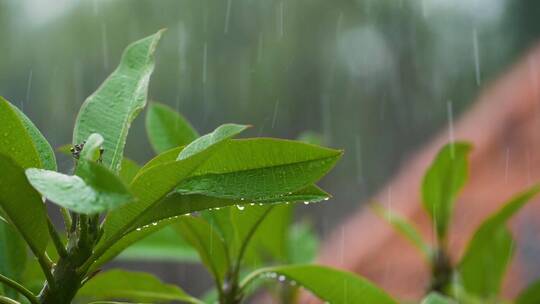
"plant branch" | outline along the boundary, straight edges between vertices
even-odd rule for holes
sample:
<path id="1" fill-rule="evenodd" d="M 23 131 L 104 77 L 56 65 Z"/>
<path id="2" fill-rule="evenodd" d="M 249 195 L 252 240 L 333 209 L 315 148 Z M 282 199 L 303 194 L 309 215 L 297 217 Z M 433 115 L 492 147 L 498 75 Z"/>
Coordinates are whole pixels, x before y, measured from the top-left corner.
<path id="1" fill-rule="evenodd" d="M 259 226 L 273 208 L 272 206 L 266 210 L 250 229 L 240 248 L 239 253 L 235 262 L 231 277 L 230 278 L 231 280 L 229 290 L 226 290 L 227 294 L 224 299 L 225 303 L 236 303 L 238 296 L 242 290 L 238 285 L 239 275 L 241 263 L 245 254 L 247 247 L 249 243 Z"/>
<path id="2" fill-rule="evenodd" d="M 54 286 L 55 284 L 53 275 L 51 271 L 52 265 L 53 264 L 49 257 L 44 253 L 42 254 L 36 254 L 37 259 L 40 266 L 44 274 L 49 285 Z"/>
<path id="3" fill-rule="evenodd" d="M 0 275 L 0 282 L 14 289 L 27 298 L 31 303 L 35 304 L 39 304 L 37 299 L 34 295 L 33 293 L 17 282 L 1 274 Z M 11 303 L 9 302 L 4 302 L 7 303 Z"/>
<path id="4" fill-rule="evenodd" d="M 242 291 L 248 286 L 256 279 L 264 273 L 267 272 L 271 271 L 271 268 L 269 267 L 267 268 L 262 268 L 252 272 L 245 277 L 239 285 L 240 290 L 239 288 L 240 293 Z"/>
<path id="5" fill-rule="evenodd" d="M 250 230 L 241 247 L 235 264 L 234 266 L 235 268 L 233 274 L 237 277 L 239 273 L 239 271 L 240 265 L 247 248 L 247 246 L 259 226 L 273 208 L 274 207 L 269 207 L 264 213 L 257 221 Z"/>
<path id="6" fill-rule="evenodd" d="M 47 218 L 49 233 L 52 239 L 56 249 L 60 257 L 65 257 L 67 254 L 66 248 L 65 248 L 60 236 L 49 218 Z"/>

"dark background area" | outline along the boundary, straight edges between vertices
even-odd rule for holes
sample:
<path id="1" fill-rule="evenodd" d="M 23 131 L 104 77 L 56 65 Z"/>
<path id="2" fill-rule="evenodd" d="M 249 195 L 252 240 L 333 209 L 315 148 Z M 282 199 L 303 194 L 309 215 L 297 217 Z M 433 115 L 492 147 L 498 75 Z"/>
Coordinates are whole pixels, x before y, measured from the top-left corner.
<path id="1" fill-rule="evenodd" d="M 150 87 L 150 99 L 166 103 L 182 112 L 202 134 L 225 122 L 249 123 L 254 125 L 248 136 L 298 137 L 302 132 L 313 131 L 321 134 L 326 145 L 346 150 L 345 157 L 321 185 L 335 196 L 329 202 L 297 208 L 301 217 L 311 217 L 322 237 L 379 188 L 419 146 L 448 125 L 448 119 L 466 110 L 482 88 L 520 57 L 538 39 L 540 31 L 540 2 L 532 0 L 289 0 L 258 1 L 254 0 L 115 0 L 0 0 L 0 94 L 21 108 L 36 124 L 55 148 L 71 141 L 72 129 L 78 108 L 117 65 L 123 48 L 131 42 L 164 28 L 168 30 L 159 48 L 156 67 Z M 155 271 L 170 281 L 178 281 L 189 290 L 199 294 L 205 288 L 203 268 L 190 265 L 127 263 L 128 267 Z M 130 130 L 126 154 L 141 164 L 154 155 L 145 136 L 143 112 Z M 59 156 L 59 164 L 66 172 L 72 164 L 69 158 Z"/>

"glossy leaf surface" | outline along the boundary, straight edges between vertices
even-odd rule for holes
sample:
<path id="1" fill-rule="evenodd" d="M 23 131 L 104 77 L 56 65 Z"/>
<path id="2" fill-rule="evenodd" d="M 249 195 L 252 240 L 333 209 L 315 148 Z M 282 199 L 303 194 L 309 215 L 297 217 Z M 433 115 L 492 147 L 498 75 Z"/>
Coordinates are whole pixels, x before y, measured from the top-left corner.
<path id="1" fill-rule="evenodd" d="M 75 212 L 85 214 L 92 214 L 99 213 L 111 210 L 129 202 L 133 200 L 127 188 L 115 174 L 97 163 L 80 160 L 77 167 L 77 174 L 81 176 L 72 176 L 52 171 L 40 169 L 27 169 L 26 174 L 33 187 L 37 190 L 45 197 L 56 204 Z"/>
<path id="2" fill-rule="evenodd" d="M 9 222 L 13 224 L 25 240 L 36 255 L 40 255 L 44 253 L 49 239 L 48 227 L 44 205 L 40 195 L 37 193 L 29 183 L 22 168 L 10 158 L 0 154 L 0 206 Z"/>
<path id="3" fill-rule="evenodd" d="M 354 274 L 322 266 L 310 265 L 292 265 L 286 266 L 270 267 L 256 271 L 247 277 L 243 285 L 256 277 L 266 276 L 281 281 L 287 280 L 292 281 L 310 291 L 322 300 L 335 304 L 398 304 L 390 296 L 370 282 Z"/>
<path id="4" fill-rule="evenodd" d="M 128 131 L 131 123 L 146 104 L 149 81 L 154 67 L 154 53 L 163 31 L 159 31 L 155 34 L 135 42 L 128 46 L 124 52 L 118 67 L 91 96 L 87 98 L 81 108 L 76 121 L 73 139 L 73 145 L 82 143 L 91 133 L 99 133 L 105 138 L 104 147 L 103 163 L 115 172 L 119 172 Z"/>
<path id="5" fill-rule="evenodd" d="M 40 168 L 42 167 L 41 159 L 36 148 L 32 137 L 25 126 L 17 110 L 4 99 L 0 96 L 0 154 L 7 155 L 14 160 L 17 164 L 23 168 L 29 168 L 33 167 Z"/>
<path id="6" fill-rule="evenodd" d="M 190 123 L 180 114 L 164 104 L 154 102 L 149 105 L 146 117 L 146 129 L 150 143 L 156 153 L 161 153 L 173 148 L 187 145 L 200 136 Z"/>
<path id="7" fill-rule="evenodd" d="M 181 183 L 178 188 L 179 192 L 192 194 L 196 193 L 211 196 L 236 199 L 255 200 L 266 197 L 275 197 L 299 190 L 317 181 L 333 167 L 341 155 L 342 151 L 319 147 L 299 142 L 273 139 L 248 139 L 227 142 L 219 153 L 215 154 L 194 172 L 192 177 Z M 185 152 L 189 145 L 180 154 Z"/>

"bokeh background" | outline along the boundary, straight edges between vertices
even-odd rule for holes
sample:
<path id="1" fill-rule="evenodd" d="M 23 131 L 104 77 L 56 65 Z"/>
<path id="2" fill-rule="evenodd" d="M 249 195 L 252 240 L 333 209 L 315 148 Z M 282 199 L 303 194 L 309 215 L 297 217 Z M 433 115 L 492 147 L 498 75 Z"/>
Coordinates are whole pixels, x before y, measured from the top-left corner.
<path id="1" fill-rule="evenodd" d="M 161 28 L 169 28 L 158 50 L 156 69 L 151 82 L 149 98 L 166 103 L 181 111 L 202 134 L 225 122 L 249 123 L 255 125 L 248 135 L 295 138 L 307 131 L 318 132 L 326 145 L 346 149 L 345 157 L 321 185 L 335 195 L 329 202 L 299 208 L 299 216 L 311 217 L 322 237 L 385 183 L 414 150 L 467 109 L 481 89 L 521 56 L 540 38 L 540 1 L 530 0 L 178 0 L 0 0 L 0 94 L 21 108 L 35 122 L 54 147 L 71 142 L 71 133 L 77 111 L 86 97 L 91 94 L 115 67 L 125 46 Z M 155 271 L 168 281 L 178 282 L 194 293 L 200 293 L 209 285 L 201 268 L 190 265 L 127 263 L 128 267 Z M 145 137 L 143 112 L 130 130 L 126 154 L 141 163 L 152 157 L 153 153 Z M 61 167 L 67 170 L 71 165 L 70 158 L 59 158 Z"/>

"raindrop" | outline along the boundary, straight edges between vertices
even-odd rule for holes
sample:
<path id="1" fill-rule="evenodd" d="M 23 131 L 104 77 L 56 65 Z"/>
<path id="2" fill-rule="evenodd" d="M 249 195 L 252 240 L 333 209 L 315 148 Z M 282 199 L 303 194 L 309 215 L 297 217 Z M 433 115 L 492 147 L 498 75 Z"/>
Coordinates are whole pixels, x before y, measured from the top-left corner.
<path id="1" fill-rule="evenodd" d="M 324 201 L 328 201 L 329 199 L 327 196 L 325 199 L 324 197 Z"/>
<path id="2" fill-rule="evenodd" d="M 207 79 L 207 65 L 208 51 L 208 47 L 207 42 L 204 43 L 203 54 L 203 63 L 202 80 L 203 84 L 205 84 Z"/>
<path id="3" fill-rule="evenodd" d="M 311 203 L 308 201 L 304 201 L 305 206 L 306 205 L 309 205 Z"/>
<path id="4" fill-rule="evenodd" d="M 228 0 L 227 2 L 226 15 L 225 20 L 224 33 L 227 34 L 229 29 L 230 16 L 231 10 L 232 0 Z"/>
<path id="5" fill-rule="evenodd" d="M 280 275 L 278 279 L 280 282 L 286 281 L 284 280 L 286 279 L 284 275 Z"/>
<path id="6" fill-rule="evenodd" d="M 32 84 L 33 72 L 33 70 L 30 70 L 28 78 L 28 81 L 26 95 L 26 103 L 28 103 L 30 98 L 30 92 Z M 24 111 L 24 101 L 21 105 L 21 111 L 25 112 Z"/>
<path id="7" fill-rule="evenodd" d="M 284 3 L 282 0 L 279 5 L 278 24 L 279 39 L 283 38 L 284 34 Z"/>
<path id="8" fill-rule="evenodd" d="M 102 43 L 103 60 L 104 68 L 107 69 L 109 64 L 108 61 L 109 61 L 108 54 L 107 32 L 106 24 L 103 22 L 101 27 Z"/>
<path id="9" fill-rule="evenodd" d="M 472 34 L 473 36 L 473 48 L 474 56 L 475 70 L 476 84 L 480 86 L 481 81 L 480 68 L 480 61 L 479 54 L 478 37 L 477 30 L 475 27 Z"/>
<path id="10" fill-rule="evenodd" d="M 235 206 L 239 209 L 238 210 L 242 211 L 246 208 L 244 207 L 246 206 L 240 205 Z"/>

